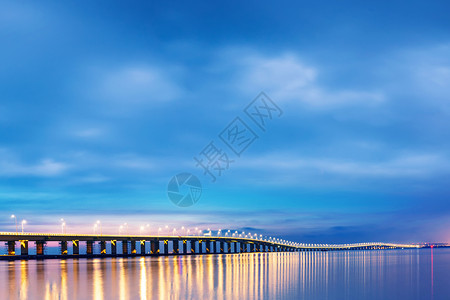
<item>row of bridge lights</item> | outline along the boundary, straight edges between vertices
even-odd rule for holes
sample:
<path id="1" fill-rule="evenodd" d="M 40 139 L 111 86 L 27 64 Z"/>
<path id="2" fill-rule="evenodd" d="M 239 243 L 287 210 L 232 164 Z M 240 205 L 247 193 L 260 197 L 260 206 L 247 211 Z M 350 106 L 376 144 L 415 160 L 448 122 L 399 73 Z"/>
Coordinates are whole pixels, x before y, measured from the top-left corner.
<path id="1" fill-rule="evenodd" d="M 237 231 L 232 232 L 231 230 L 223 231 L 220 228 L 215 236 L 220 237 L 232 237 L 239 238 L 252 239 L 276 243 L 284 244 L 292 246 L 299 246 L 305 244 L 301 244 L 292 242 L 278 238 L 271 237 L 267 237 L 257 233 L 253 234 L 249 232 L 245 233 L 244 231 L 240 233 Z M 180 233 L 189 236 L 201 235 L 212 236 L 213 231 L 209 228 L 207 229 L 207 233 L 197 227 L 193 230 L 185 228 L 183 225 L 180 229 Z M 170 229 L 168 225 L 164 227 L 158 227 L 158 237 L 163 233 L 171 234 L 175 236 L 178 232 L 176 228 Z M 101 221 L 98 220 L 93 226 L 93 230 L 94 234 L 103 234 Z M 127 236 L 129 233 L 129 228 L 128 223 L 124 223 L 119 226 L 119 234 L 125 233 Z M 60 220 L 61 224 L 61 232 L 66 235 L 66 228 L 67 226 L 65 221 L 62 217 Z M 140 226 L 140 235 L 144 234 L 146 229 L 149 230 L 150 224 L 145 225 L 147 226 Z M 11 215 L 11 218 L 15 219 L 16 233 L 18 233 L 18 224 L 16 215 Z M 24 233 L 24 225 L 28 222 L 22 219 L 21 224 L 22 233 Z"/>

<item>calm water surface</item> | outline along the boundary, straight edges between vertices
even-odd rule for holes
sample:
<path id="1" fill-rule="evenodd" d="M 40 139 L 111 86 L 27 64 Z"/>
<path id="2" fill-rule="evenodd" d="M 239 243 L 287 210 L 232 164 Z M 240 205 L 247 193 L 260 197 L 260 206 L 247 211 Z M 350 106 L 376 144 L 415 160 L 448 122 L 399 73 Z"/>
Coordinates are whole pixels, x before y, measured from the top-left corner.
<path id="1" fill-rule="evenodd" d="M 321 252 L 213 255 L 198 256 L 92 259 L 0 262 L 0 299 L 180 299 L 392 299 L 450 299 L 450 249 L 424 249 L 420 250 L 400 250 Z"/>

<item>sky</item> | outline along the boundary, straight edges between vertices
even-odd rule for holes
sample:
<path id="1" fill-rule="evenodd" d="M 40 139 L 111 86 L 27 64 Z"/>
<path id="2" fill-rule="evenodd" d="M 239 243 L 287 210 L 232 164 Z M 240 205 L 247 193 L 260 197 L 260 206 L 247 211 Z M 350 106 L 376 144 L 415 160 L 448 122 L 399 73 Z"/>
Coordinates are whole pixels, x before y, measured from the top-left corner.
<path id="1" fill-rule="evenodd" d="M 130 231 L 136 232 L 147 223 L 151 233 L 159 227 L 237 230 L 309 243 L 392 242 L 450 242 L 450 32 L 449 3 L 445 1 L 378 1 L 371 3 L 356 1 L 236 1 L 216 2 L 186 1 L 135 1 L 128 3 L 117 1 L 0 1 L 0 231 L 15 231 L 12 214 L 27 222 L 25 232 L 60 232 L 62 217 L 67 222 L 67 232 L 92 232 L 93 223 L 100 219 L 105 232 L 116 233 L 122 223 L 128 223 Z M 201 196 L 193 206 L 178 207 L 169 199 L 168 184 L 172 177 L 181 173 L 193 174 L 201 183 Z M 224 141 L 233 128 L 237 121 L 253 139 L 239 139 L 246 148 L 237 155 Z M 263 129 L 246 112 L 246 108 L 259 103 L 261 95 L 277 111 L 266 115 Z M 209 169 L 216 181 L 193 158 L 202 158 L 215 145 L 223 170 Z"/>

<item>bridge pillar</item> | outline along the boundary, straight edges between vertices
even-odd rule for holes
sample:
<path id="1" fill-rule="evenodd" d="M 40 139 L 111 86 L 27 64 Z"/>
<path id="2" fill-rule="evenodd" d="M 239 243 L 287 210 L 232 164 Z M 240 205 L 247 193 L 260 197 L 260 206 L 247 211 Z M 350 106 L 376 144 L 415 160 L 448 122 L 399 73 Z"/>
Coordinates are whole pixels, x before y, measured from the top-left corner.
<path id="1" fill-rule="evenodd" d="M 123 240 L 122 243 L 122 254 L 127 255 L 128 253 L 128 248 L 129 244 L 127 240 Z"/>
<path id="2" fill-rule="evenodd" d="M 151 248 L 151 252 L 149 253 L 154 254 L 159 254 L 160 250 L 159 252 L 159 240 L 151 240 L 150 243 Z"/>
<path id="3" fill-rule="evenodd" d="M 199 240 L 197 241 L 198 245 L 198 253 L 201 254 L 203 253 L 203 244 L 202 240 Z"/>
<path id="4" fill-rule="evenodd" d="M 212 254 L 216 253 L 217 249 L 217 243 L 216 241 L 212 241 L 211 246 L 211 253 L 214 253 Z"/>
<path id="5" fill-rule="evenodd" d="M 44 255 L 44 251 L 45 241 L 36 241 L 36 255 Z"/>
<path id="6" fill-rule="evenodd" d="M 106 241 L 100 241 L 101 254 L 106 254 Z"/>
<path id="7" fill-rule="evenodd" d="M 117 243 L 116 245 L 117 241 L 115 240 L 111 240 L 111 254 L 113 255 L 117 255 Z"/>
<path id="8" fill-rule="evenodd" d="M 173 245 L 173 254 L 179 254 L 179 240 L 177 239 L 172 241 Z"/>
<path id="9" fill-rule="evenodd" d="M 21 255 L 28 255 L 28 248 L 29 250 L 28 245 L 28 240 L 22 240 L 20 241 L 21 245 Z"/>
<path id="10" fill-rule="evenodd" d="M 206 240 L 205 243 L 205 250 L 207 251 L 205 251 L 208 255 L 210 252 L 210 247 L 211 243 L 210 240 Z"/>
<path id="11" fill-rule="evenodd" d="M 227 248 L 227 249 L 225 253 L 231 253 L 231 250 L 232 242 L 228 242 L 230 241 L 226 242 Z"/>
<path id="12" fill-rule="evenodd" d="M 8 244 L 8 255 L 15 255 L 15 241 L 8 241 L 7 246 Z"/>
<path id="13" fill-rule="evenodd" d="M 79 240 L 72 240 L 72 249 L 73 255 L 79 255 Z"/>
<path id="14" fill-rule="evenodd" d="M 244 243 L 243 242 L 239 242 L 240 246 L 240 253 L 243 253 L 244 251 Z"/>
<path id="15" fill-rule="evenodd" d="M 221 241 L 219 243 L 219 253 L 225 253 L 225 242 Z"/>
<path id="16" fill-rule="evenodd" d="M 89 255 L 93 255 L 93 246 L 94 242 L 92 241 L 86 241 L 86 254 Z"/>
<path id="17" fill-rule="evenodd" d="M 187 254 L 187 240 L 183 240 L 182 247 L 183 254 Z"/>
<path id="18" fill-rule="evenodd" d="M 144 254 L 146 253 L 145 246 L 145 240 L 140 240 L 140 254 Z"/>
<path id="19" fill-rule="evenodd" d="M 168 240 L 164 240 L 164 254 L 168 254 Z"/>
<path id="20" fill-rule="evenodd" d="M 129 253 L 134 254 L 138 253 L 137 252 L 136 249 L 136 241 L 134 240 L 131 241 L 131 246 L 130 250 L 131 252 Z"/>
<path id="21" fill-rule="evenodd" d="M 196 241 L 195 240 L 191 240 L 190 243 L 191 249 L 191 253 L 195 253 L 194 254 L 196 253 L 196 249 L 195 245 Z"/>

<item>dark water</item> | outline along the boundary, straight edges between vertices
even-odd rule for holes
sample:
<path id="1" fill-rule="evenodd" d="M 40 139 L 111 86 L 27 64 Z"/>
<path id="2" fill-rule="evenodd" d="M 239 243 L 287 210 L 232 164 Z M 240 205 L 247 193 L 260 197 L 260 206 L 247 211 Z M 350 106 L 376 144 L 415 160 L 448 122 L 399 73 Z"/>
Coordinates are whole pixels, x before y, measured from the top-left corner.
<path id="1" fill-rule="evenodd" d="M 390 299 L 450 299 L 450 249 L 424 249 L 420 250 L 401 250 L 317 252 L 215 255 L 143 258 L 92 259 L 0 262 L 0 299 L 214 299 Z"/>

